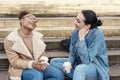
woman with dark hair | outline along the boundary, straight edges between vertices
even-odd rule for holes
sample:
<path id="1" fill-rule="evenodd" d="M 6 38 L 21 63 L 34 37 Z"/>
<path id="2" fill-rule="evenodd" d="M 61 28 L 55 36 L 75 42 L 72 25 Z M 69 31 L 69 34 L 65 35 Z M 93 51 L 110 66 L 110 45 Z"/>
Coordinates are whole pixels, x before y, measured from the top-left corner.
<path id="1" fill-rule="evenodd" d="M 61 71 L 53 67 L 52 67 L 46 63 L 41 60 L 42 55 L 43 56 L 45 57 L 45 52 L 46 46 L 42 39 L 43 39 L 43 35 L 42 34 L 35 31 L 34 30 L 36 26 L 37 21 L 36 17 L 27 11 L 21 11 L 19 15 L 20 27 L 19 29 L 12 32 L 5 38 L 4 43 L 5 50 L 9 60 L 10 64 L 8 71 L 8 76 L 10 79 L 11 80 L 43 80 L 43 77 L 46 80 L 61 80 L 63 79 Z M 52 74 L 48 74 L 48 72 L 50 73 L 54 73 Z M 56 73 L 53 71 L 57 71 Z M 46 58 L 47 60 L 47 57 Z M 60 74 L 57 74 L 58 73 Z"/>
<path id="2" fill-rule="evenodd" d="M 102 22 L 99 20 L 98 20 L 96 15 L 94 11 L 90 10 L 83 10 L 82 12 L 78 14 L 74 23 L 75 25 L 75 30 L 72 32 L 71 37 L 69 53 L 69 58 L 55 58 L 51 60 L 50 64 L 55 67 L 63 71 L 65 76 L 72 78 L 74 80 L 109 80 L 109 70 L 108 59 L 106 45 L 104 38 L 103 32 L 98 28 L 97 27 L 102 25 Z M 71 64 L 71 71 L 70 73 L 66 73 L 66 70 L 63 65 L 66 62 L 70 62 Z"/>

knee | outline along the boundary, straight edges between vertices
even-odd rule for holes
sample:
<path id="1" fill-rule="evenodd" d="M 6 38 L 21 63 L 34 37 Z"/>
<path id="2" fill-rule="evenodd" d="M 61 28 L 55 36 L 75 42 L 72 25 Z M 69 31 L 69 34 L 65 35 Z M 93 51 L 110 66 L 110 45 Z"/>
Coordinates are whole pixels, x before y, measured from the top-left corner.
<path id="1" fill-rule="evenodd" d="M 51 66 L 58 67 L 58 64 L 62 63 L 60 62 L 60 58 L 53 58 L 52 60 L 51 58 L 50 64 Z"/>
<path id="2" fill-rule="evenodd" d="M 24 70 L 23 71 L 21 79 L 22 77 L 22 80 L 43 80 L 43 73 L 35 69 L 26 69 Z"/>
<path id="3" fill-rule="evenodd" d="M 39 80 L 43 80 L 43 73 L 39 71 L 34 69 L 30 74 L 32 78 L 37 78 Z"/>
<path id="4" fill-rule="evenodd" d="M 53 58 L 52 60 L 51 58 L 50 65 L 56 67 L 57 63 L 58 63 L 58 59 L 57 58 Z"/>
<path id="5" fill-rule="evenodd" d="M 52 66 L 48 66 L 44 71 L 43 74 L 44 72 L 44 78 L 47 79 L 51 78 L 51 80 L 53 79 L 54 80 L 63 80 L 64 76 L 64 73 L 60 70 Z"/>
<path id="6" fill-rule="evenodd" d="M 53 58 L 52 60 L 51 58 L 50 64 L 53 64 L 56 63 L 54 64 L 59 63 L 63 63 L 68 60 L 66 59 L 68 58 Z"/>
<path id="7" fill-rule="evenodd" d="M 87 65 L 85 64 L 81 64 L 77 66 L 76 65 L 75 72 L 78 73 L 85 73 L 87 69 Z"/>
<path id="8" fill-rule="evenodd" d="M 50 60 L 50 64 L 56 63 L 58 59 L 56 58 L 54 58 Z"/>

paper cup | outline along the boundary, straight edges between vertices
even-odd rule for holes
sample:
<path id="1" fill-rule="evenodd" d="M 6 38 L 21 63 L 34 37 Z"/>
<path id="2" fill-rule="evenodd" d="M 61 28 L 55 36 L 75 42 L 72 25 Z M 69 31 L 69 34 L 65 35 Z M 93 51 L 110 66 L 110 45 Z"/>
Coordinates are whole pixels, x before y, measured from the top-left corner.
<path id="1" fill-rule="evenodd" d="M 41 59 L 42 63 L 48 63 L 48 59 L 49 61 L 48 57 L 44 56 L 41 56 L 40 61 Z"/>
<path id="2" fill-rule="evenodd" d="M 70 73 L 71 69 L 71 63 L 69 62 L 65 62 L 63 63 L 63 67 L 66 71 L 66 73 Z"/>

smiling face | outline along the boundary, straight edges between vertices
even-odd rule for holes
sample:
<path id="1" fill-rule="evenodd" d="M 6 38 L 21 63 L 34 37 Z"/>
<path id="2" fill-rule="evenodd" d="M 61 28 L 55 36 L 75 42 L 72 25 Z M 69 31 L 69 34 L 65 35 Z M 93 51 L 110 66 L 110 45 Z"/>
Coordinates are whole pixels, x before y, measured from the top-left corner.
<path id="1" fill-rule="evenodd" d="M 85 18 L 82 13 L 79 13 L 76 18 L 74 23 L 75 27 L 77 30 L 84 29 L 89 29 L 88 25 L 86 24 L 85 24 L 84 20 L 85 22 Z"/>
<path id="2" fill-rule="evenodd" d="M 23 16 L 24 17 L 20 19 L 20 20 L 22 27 L 32 30 L 35 29 L 37 21 L 36 17 L 31 14 L 25 14 L 27 15 Z"/>

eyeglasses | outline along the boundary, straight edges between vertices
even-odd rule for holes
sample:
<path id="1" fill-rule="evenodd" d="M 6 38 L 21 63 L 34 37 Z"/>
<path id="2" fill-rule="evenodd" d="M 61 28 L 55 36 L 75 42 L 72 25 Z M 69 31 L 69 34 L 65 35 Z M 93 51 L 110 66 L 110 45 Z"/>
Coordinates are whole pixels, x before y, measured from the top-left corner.
<path id="1" fill-rule="evenodd" d="M 24 15 L 24 19 L 26 17 L 30 19 L 38 21 L 37 20 L 37 18 L 35 16 L 31 15 L 26 15 L 25 17 Z"/>

